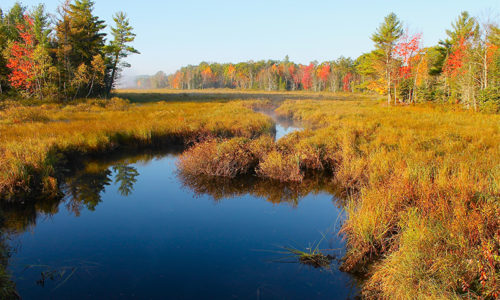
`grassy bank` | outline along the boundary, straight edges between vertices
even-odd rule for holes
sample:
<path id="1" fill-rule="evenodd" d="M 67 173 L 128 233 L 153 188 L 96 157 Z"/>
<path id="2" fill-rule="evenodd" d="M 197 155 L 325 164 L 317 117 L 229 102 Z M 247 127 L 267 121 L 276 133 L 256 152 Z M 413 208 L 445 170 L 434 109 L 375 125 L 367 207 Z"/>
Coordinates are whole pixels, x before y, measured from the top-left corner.
<path id="1" fill-rule="evenodd" d="M 182 143 L 213 136 L 223 137 L 240 136 L 250 138 L 272 130 L 272 123 L 268 117 L 258 114 L 243 106 L 241 102 L 217 103 L 157 103 L 138 106 L 129 104 L 123 100 L 116 98 L 110 101 L 94 100 L 72 105 L 63 105 L 53 104 L 38 106 L 19 106 L 14 103 L 4 102 L 0 115 L 0 195 L 5 198 L 21 192 L 28 192 L 39 187 L 43 192 L 57 189 L 56 168 L 70 156 L 79 156 L 87 154 L 104 154 L 122 147 L 155 146 L 176 143 Z"/>
<path id="2" fill-rule="evenodd" d="M 283 181 L 302 181 L 307 170 L 318 170 L 332 172 L 334 183 L 344 188 L 344 194 L 348 199 L 346 207 L 349 216 L 342 228 L 349 248 L 343 266 L 345 270 L 366 272 L 369 276 L 362 293 L 369 298 L 418 298 L 441 299 L 468 297 L 498 298 L 500 261 L 498 254 L 500 241 L 500 147 L 500 116 L 464 112 L 451 106 L 440 107 L 424 106 L 388 107 L 376 102 L 358 101 L 331 101 L 310 100 L 306 101 L 287 101 L 277 110 L 278 114 L 300 120 L 310 128 L 293 134 L 275 143 L 267 143 L 255 150 L 256 141 L 233 140 L 196 146 L 183 154 L 183 160 L 191 162 L 188 174 L 193 174 L 205 161 L 204 169 L 210 171 L 203 174 L 219 175 L 217 163 L 226 166 L 223 153 L 246 153 L 234 156 L 240 170 Z M 200 157 L 202 152 L 205 158 L 198 160 L 193 158 Z M 203 146 L 211 151 L 200 151 Z"/>

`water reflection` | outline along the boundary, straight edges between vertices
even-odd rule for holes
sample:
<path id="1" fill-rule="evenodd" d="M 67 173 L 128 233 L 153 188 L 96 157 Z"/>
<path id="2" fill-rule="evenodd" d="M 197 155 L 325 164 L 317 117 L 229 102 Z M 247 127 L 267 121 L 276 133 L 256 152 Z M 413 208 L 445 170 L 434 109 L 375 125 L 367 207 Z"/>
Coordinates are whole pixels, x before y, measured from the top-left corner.
<path id="1" fill-rule="evenodd" d="M 310 174 L 300 184 L 285 184 L 249 176 L 232 179 L 201 177 L 187 177 L 175 171 L 175 156 L 159 152 L 137 154 L 122 154 L 106 160 L 94 159 L 78 165 L 68 172 L 59 194 L 53 197 L 24 202 L 0 203 L 0 211 L 3 215 L 1 226 L 3 239 L 17 238 L 18 244 L 9 249 L 5 243 L 5 253 L 11 253 L 16 260 L 13 268 L 20 291 L 24 297 L 31 295 L 41 299 L 65 299 L 65 295 L 79 295 L 88 284 L 92 284 L 100 297 L 111 291 L 121 290 L 126 281 L 131 283 L 123 298 L 128 298 L 139 289 L 155 298 L 160 298 L 159 279 L 168 277 L 169 287 L 200 284 L 206 293 L 217 298 L 230 298 L 231 287 L 240 286 L 238 294 L 254 295 L 255 291 L 245 290 L 260 282 L 271 283 L 265 290 L 259 289 L 259 293 L 285 298 L 302 298 L 312 290 L 331 294 L 332 290 L 346 287 L 346 276 L 336 273 L 327 276 L 303 271 L 296 275 L 297 267 L 289 264 L 261 264 L 262 254 L 251 249 L 271 249 L 278 244 L 290 242 L 305 245 L 318 237 L 319 231 L 327 229 L 335 220 L 339 205 L 334 196 L 337 192 L 325 174 Z M 179 290 L 172 298 L 199 298 L 200 291 Z M 0 268 L 0 285 L 14 285 L 7 275 L 5 284 L 1 276 L 9 261 L 9 255 L 1 256 L 4 268 Z M 331 248 L 342 247 L 341 241 L 334 239 Z M 355 293 L 355 287 L 340 294 Z M 322 299 L 319 295 L 310 295 L 309 299 Z M 157 289 L 147 289 L 151 284 L 152 279 Z M 212 201 L 219 203 L 215 209 Z M 239 298 L 256 299 L 249 296 Z M 0 250 L 4 248 L 0 240 Z"/>
<path id="2" fill-rule="evenodd" d="M 207 195 L 217 202 L 222 200 L 244 195 L 249 195 L 262 198 L 269 202 L 276 204 L 287 203 L 295 207 L 298 205 L 301 199 L 310 194 L 329 193 L 327 194 L 337 195 L 337 191 L 331 183 L 331 179 L 323 174 L 309 174 L 301 183 L 284 183 L 277 181 L 265 179 L 250 175 L 248 176 L 241 176 L 233 179 L 207 176 L 189 176 L 182 173 L 178 173 L 178 177 L 184 186 L 191 190 L 198 196 Z M 337 198 L 332 197 L 332 202 L 338 206 Z"/>

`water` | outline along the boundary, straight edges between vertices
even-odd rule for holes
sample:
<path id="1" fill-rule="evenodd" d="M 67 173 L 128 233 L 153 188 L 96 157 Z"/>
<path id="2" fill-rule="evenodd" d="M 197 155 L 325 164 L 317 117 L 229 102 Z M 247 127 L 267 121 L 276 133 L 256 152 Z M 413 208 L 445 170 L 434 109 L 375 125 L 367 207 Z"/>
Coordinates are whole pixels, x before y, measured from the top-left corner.
<path id="1" fill-rule="evenodd" d="M 25 299 L 345 299 L 357 295 L 354 281 L 348 274 L 338 271 L 338 263 L 334 262 L 330 269 L 318 269 L 299 264 L 295 258 L 282 253 L 282 246 L 292 246 L 303 249 L 313 242 L 321 239 L 321 232 L 331 232 L 322 244 L 322 248 L 339 249 L 328 252 L 340 257 L 343 253 L 343 243 L 335 233 L 338 229 L 341 210 L 336 199 L 327 191 L 329 184 L 317 178 L 308 179 L 301 186 L 289 186 L 251 178 L 235 180 L 217 180 L 205 178 L 184 178 L 178 174 L 175 164 L 177 153 L 165 154 L 145 154 L 89 163 L 82 169 L 67 177 L 63 199 L 41 201 L 33 206 L 27 204 L 3 208 L 5 223 L 11 238 L 8 244 L 12 247 L 9 268 L 21 296 Z M 280 135 L 287 131 L 278 126 L 277 131 Z"/>

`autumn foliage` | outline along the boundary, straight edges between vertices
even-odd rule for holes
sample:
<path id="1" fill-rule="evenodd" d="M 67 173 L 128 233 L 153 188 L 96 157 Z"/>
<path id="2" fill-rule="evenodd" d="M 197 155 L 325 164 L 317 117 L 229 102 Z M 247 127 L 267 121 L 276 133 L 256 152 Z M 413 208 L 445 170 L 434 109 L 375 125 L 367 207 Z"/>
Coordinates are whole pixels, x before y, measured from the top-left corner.
<path id="1" fill-rule="evenodd" d="M 22 90 L 29 94 L 33 91 L 34 85 L 34 81 L 36 74 L 33 61 L 33 57 L 35 49 L 35 41 L 33 23 L 33 19 L 26 15 L 24 18 L 26 24 L 18 24 L 17 26 L 21 40 L 22 41 L 13 41 L 8 50 L 8 54 L 7 67 L 11 69 L 11 73 L 9 77 L 10 84 L 14 87 Z"/>
<path id="2" fill-rule="evenodd" d="M 399 73 L 401 77 L 406 78 L 410 77 L 413 69 L 414 58 L 419 54 L 420 48 L 421 34 L 419 33 L 412 36 L 407 33 L 402 37 L 401 37 L 399 42 L 394 49 L 394 54 L 401 59 L 401 65 L 399 68 Z"/>
<path id="3" fill-rule="evenodd" d="M 459 42 L 454 48 L 448 58 L 444 67 L 444 71 L 448 76 L 455 77 L 460 74 L 464 74 L 465 70 L 461 69 L 464 64 L 467 48 L 465 40 L 462 36 Z"/>

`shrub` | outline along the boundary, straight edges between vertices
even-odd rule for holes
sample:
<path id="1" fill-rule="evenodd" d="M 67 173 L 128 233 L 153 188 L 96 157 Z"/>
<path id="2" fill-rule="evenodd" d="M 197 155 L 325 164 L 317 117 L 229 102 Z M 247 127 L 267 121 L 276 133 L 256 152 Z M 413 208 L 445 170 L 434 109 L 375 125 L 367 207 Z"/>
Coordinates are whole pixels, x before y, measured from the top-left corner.
<path id="1" fill-rule="evenodd" d="M 500 86 L 491 86 L 481 91 L 480 92 L 478 96 L 478 102 L 480 110 L 484 112 L 491 113 L 499 113 L 500 111 Z"/>
<path id="2" fill-rule="evenodd" d="M 269 178 L 283 182 L 288 182 L 286 181 L 295 182 L 300 182 L 303 178 L 303 174 L 300 168 L 300 160 L 298 155 L 292 154 L 284 154 L 276 150 L 273 150 L 265 156 L 258 166 L 257 170 L 257 174 L 263 177 Z"/>

